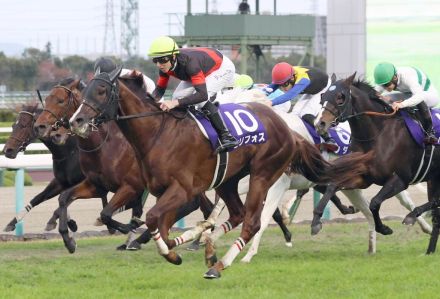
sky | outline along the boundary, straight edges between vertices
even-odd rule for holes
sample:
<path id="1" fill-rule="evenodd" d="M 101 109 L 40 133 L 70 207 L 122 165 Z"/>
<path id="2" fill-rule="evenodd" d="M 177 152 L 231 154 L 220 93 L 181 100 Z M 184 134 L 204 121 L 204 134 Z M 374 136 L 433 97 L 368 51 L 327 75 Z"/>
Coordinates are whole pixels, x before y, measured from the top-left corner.
<path id="1" fill-rule="evenodd" d="M 49 40 L 52 45 L 52 52 L 57 55 L 75 54 L 86 55 L 93 53 L 97 56 L 102 53 L 105 27 L 106 0 L 76 0 L 72 1 L 60 0 L 0 0 L 0 50 L 9 56 L 21 54 L 23 48 L 32 47 L 42 49 Z M 154 38 L 161 35 L 178 35 L 183 34 L 183 23 L 187 8 L 187 0 L 139 0 L 139 47 L 141 56 L 146 56 L 149 45 Z M 321 15 L 326 14 L 326 0 L 277 0 L 277 14 L 310 13 L 314 11 Z M 216 6 L 218 13 L 229 14 L 235 14 L 241 0 L 192 0 L 192 13 L 205 13 L 205 5 L 207 1 L 210 13 Z M 119 53 L 120 21 L 120 0 L 113 0 L 115 29 L 117 42 L 115 54 Z M 273 14 L 274 0 L 260 0 L 260 13 L 269 12 Z M 255 13 L 255 0 L 247 0 L 251 8 L 251 13 Z"/>

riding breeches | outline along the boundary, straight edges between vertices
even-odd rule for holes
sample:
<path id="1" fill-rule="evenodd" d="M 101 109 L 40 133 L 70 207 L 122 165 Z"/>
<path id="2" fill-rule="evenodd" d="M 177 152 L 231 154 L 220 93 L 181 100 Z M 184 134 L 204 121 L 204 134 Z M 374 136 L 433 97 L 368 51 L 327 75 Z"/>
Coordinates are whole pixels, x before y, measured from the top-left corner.
<path id="1" fill-rule="evenodd" d="M 223 55 L 223 61 L 219 69 L 215 71 L 208 75 L 205 79 L 208 94 L 208 98 L 204 101 L 193 105 L 200 109 L 203 107 L 207 100 L 219 92 L 224 88 L 233 86 L 234 82 L 235 66 L 231 60 L 227 57 Z M 190 81 L 181 81 L 175 90 L 172 97 L 174 99 L 179 99 L 190 95 L 196 92 Z"/>

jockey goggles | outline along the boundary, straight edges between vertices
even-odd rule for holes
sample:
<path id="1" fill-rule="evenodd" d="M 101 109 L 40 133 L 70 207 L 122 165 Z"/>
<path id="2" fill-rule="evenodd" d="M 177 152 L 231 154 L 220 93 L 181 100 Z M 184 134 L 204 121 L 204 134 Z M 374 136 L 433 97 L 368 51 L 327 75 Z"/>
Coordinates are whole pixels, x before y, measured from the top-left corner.
<path id="1" fill-rule="evenodd" d="M 157 63 L 164 64 L 170 61 L 172 59 L 168 56 L 164 56 L 162 57 L 156 57 L 152 59 L 153 63 Z"/>

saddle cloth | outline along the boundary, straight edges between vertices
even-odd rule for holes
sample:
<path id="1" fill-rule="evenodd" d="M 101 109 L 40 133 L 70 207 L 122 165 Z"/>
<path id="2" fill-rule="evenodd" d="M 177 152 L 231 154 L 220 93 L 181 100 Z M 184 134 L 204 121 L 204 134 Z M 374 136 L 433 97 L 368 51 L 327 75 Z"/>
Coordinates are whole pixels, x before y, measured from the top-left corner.
<path id="1" fill-rule="evenodd" d="M 244 106 L 238 104 L 228 103 L 219 106 L 219 111 L 226 125 L 230 132 L 239 142 L 238 147 L 251 144 L 258 144 L 265 143 L 268 137 L 264 126 L 258 117 L 254 113 Z M 204 115 L 202 112 L 196 110 L 189 113 L 196 122 L 198 126 L 206 138 L 209 139 L 213 149 L 216 149 L 219 145 L 218 135 L 211 123 Z"/>
<path id="2" fill-rule="evenodd" d="M 349 149 L 351 135 L 348 131 L 340 127 L 330 127 L 329 132 L 330 136 L 334 139 L 338 146 L 338 150 L 334 153 L 340 156 L 349 153 L 348 147 Z M 325 142 L 321 136 L 317 133 L 316 128 L 312 126 L 306 121 L 302 120 L 306 127 L 308 131 L 312 137 L 315 144 L 318 145 Z"/>
<path id="3" fill-rule="evenodd" d="M 405 122 L 407 128 L 411 135 L 414 140 L 420 147 L 425 148 L 426 146 L 424 142 L 424 138 L 425 136 L 422 128 L 419 122 L 410 116 L 407 112 L 403 110 L 399 110 L 400 115 L 402 116 Z M 431 116 L 436 137 L 439 138 L 440 136 L 440 109 L 431 109 Z M 440 145 L 438 139 L 436 145 Z"/>

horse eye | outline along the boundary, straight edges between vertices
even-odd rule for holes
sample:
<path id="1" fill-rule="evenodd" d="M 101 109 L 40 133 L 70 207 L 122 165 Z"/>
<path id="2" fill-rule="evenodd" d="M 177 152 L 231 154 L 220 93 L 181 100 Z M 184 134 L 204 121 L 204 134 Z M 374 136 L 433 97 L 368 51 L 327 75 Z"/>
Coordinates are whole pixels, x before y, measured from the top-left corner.
<path id="1" fill-rule="evenodd" d="M 339 105 L 340 105 L 344 104 L 345 100 L 345 95 L 343 94 L 338 94 L 336 99 L 336 103 Z"/>

